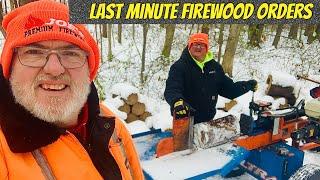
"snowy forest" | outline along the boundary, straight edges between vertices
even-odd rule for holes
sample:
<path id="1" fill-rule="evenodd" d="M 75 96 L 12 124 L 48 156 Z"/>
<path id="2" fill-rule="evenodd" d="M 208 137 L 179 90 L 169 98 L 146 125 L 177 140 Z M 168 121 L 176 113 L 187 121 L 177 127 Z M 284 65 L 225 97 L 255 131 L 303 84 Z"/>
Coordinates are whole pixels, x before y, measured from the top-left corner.
<path id="1" fill-rule="evenodd" d="M 101 63 L 98 75 L 95 81 L 101 101 L 116 113 L 126 125 L 132 134 L 136 134 L 154 129 L 160 129 L 164 131 L 172 128 L 172 118 L 169 106 L 164 99 L 164 91 L 170 67 L 180 56 L 183 50 L 187 45 L 188 38 L 192 33 L 201 32 L 209 35 L 209 49 L 214 55 L 214 59 L 221 64 L 225 73 L 235 81 L 254 79 L 258 81 L 258 89 L 256 93 L 249 92 L 238 98 L 231 100 L 222 97 L 218 98 L 216 118 L 222 117 L 231 114 L 239 118 L 241 113 L 249 113 L 248 105 L 252 99 L 272 102 L 272 108 L 276 109 L 296 104 L 303 99 L 308 100 L 312 99 L 309 94 L 309 90 L 319 85 L 312 82 L 297 78 L 298 75 L 320 82 L 320 24 L 91 24 L 87 26 L 98 44 L 101 52 Z M 0 13 L 0 22 L 9 11 L 32 1 L 33 0 L 1 0 Z M 290 98 L 269 95 L 269 91 L 272 85 L 291 87 L 291 92 L 294 97 L 294 101 L 290 103 Z M 319 163 L 320 155 L 312 153 L 306 156 L 305 163 Z M 5 33 L 1 25 L 0 42 L 0 53 L 5 39 Z M 60 0 L 60 2 L 67 4 L 67 0 Z M 248 179 L 248 176 L 242 176 L 242 179 Z"/>

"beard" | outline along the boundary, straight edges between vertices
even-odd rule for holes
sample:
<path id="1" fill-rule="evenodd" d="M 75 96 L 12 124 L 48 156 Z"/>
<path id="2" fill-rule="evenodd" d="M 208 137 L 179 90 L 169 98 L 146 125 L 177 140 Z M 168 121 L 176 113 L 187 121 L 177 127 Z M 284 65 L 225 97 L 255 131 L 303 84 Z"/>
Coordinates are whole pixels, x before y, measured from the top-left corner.
<path id="1" fill-rule="evenodd" d="M 89 71 L 86 79 L 80 79 L 76 81 L 72 81 L 69 75 L 64 74 L 57 76 L 53 76 L 44 74 L 40 74 L 36 77 L 34 81 L 26 82 L 20 82 L 15 78 L 15 74 L 13 71 L 10 78 L 11 89 L 16 102 L 21 105 L 32 114 L 36 117 L 47 122 L 54 124 L 60 127 L 71 126 L 77 123 L 78 116 L 82 108 L 87 100 L 88 95 L 90 92 L 90 86 Z M 36 88 L 41 88 L 39 81 L 45 81 L 47 80 L 53 81 L 56 80 L 62 80 L 70 85 L 66 88 L 70 88 L 71 95 L 59 96 L 46 96 L 44 102 L 37 99 Z"/>

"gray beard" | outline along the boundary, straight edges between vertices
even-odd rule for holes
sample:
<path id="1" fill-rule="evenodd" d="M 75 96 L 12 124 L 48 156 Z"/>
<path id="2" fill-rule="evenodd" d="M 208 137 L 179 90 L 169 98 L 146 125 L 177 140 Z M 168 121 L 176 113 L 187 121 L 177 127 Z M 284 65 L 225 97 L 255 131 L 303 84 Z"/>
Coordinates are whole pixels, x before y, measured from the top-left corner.
<path id="1" fill-rule="evenodd" d="M 72 97 L 57 97 L 53 96 L 48 98 L 49 105 L 45 105 L 40 102 L 36 100 L 36 95 L 35 90 L 36 84 L 39 80 L 50 79 L 47 75 L 38 75 L 35 81 L 30 85 L 25 83 L 17 82 L 14 76 L 14 73 L 11 74 L 10 81 L 12 92 L 16 102 L 21 105 L 32 114 L 36 117 L 50 123 L 52 123 L 60 127 L 72 126 L 76 124 L 78 116 L 83 106 L 87 100 L 88 95 L 90 92 L 90 78 L 81 81 L 75 82 L 71 82 L 70 87 L 72 93 Z M 62 76 L 64 77 L 54 77 L 55 79 L 59 79 L 63 78 L 70 79 L 69 77 Z"/>

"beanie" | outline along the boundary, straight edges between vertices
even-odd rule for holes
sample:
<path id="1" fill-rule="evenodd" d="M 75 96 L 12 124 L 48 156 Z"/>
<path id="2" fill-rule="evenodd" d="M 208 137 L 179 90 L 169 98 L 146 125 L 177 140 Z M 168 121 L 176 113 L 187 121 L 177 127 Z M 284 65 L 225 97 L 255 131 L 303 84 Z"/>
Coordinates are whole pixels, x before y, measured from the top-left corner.
<path id="1" fill-rule="evenodd" d="M 89 53 L 88 58 L 89 72 L 91 81 L 95 78 L 99 65 L 100 59 L 99 50 L 97 44 L 84 25 L 76 24 L 69 24 L 69 11 L 66 5 L 50 0 L 41 0 L 39 1 L 31 2 L 12 11 L 3 18 L 2 26 L 6 33 L 6 37 L 3 49 L 2 51 L 0 64 L 2 64 L 4 77 L 9 78 L 10 73 L 10 69 L 14 47 L 21 46 L 41 41 L 52 40 L 60 40 L 69 42 L 76 45 L 85 51 Z"/>
<path id="2" fill-rule="evenodd" d="M 202 33 L 196 33 L 192 35 L 191 35 L 188 41 L 188 49 L 190 49 L 192 44 L 195 43 L 202 43 L 206 45 L 206 50 L 208 51 L 209 42 L 208 39 L 208 34 Z"/>

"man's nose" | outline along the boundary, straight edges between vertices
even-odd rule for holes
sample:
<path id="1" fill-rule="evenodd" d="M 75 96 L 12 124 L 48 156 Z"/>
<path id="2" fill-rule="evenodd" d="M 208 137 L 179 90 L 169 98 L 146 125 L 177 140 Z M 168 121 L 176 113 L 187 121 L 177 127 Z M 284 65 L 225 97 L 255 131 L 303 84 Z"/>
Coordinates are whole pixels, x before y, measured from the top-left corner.
<path id="1" fill-rule="evenodd" d="M 49 54 L 47 58 L 47 61 L 43 69 L 45 73 L 50 74 L 54 76 L 58 76 L 64 73 L 65 72 L 65 68 L 62 65 L 59 58 L 58 54 L 52 53 L 53 54 Z"/>

